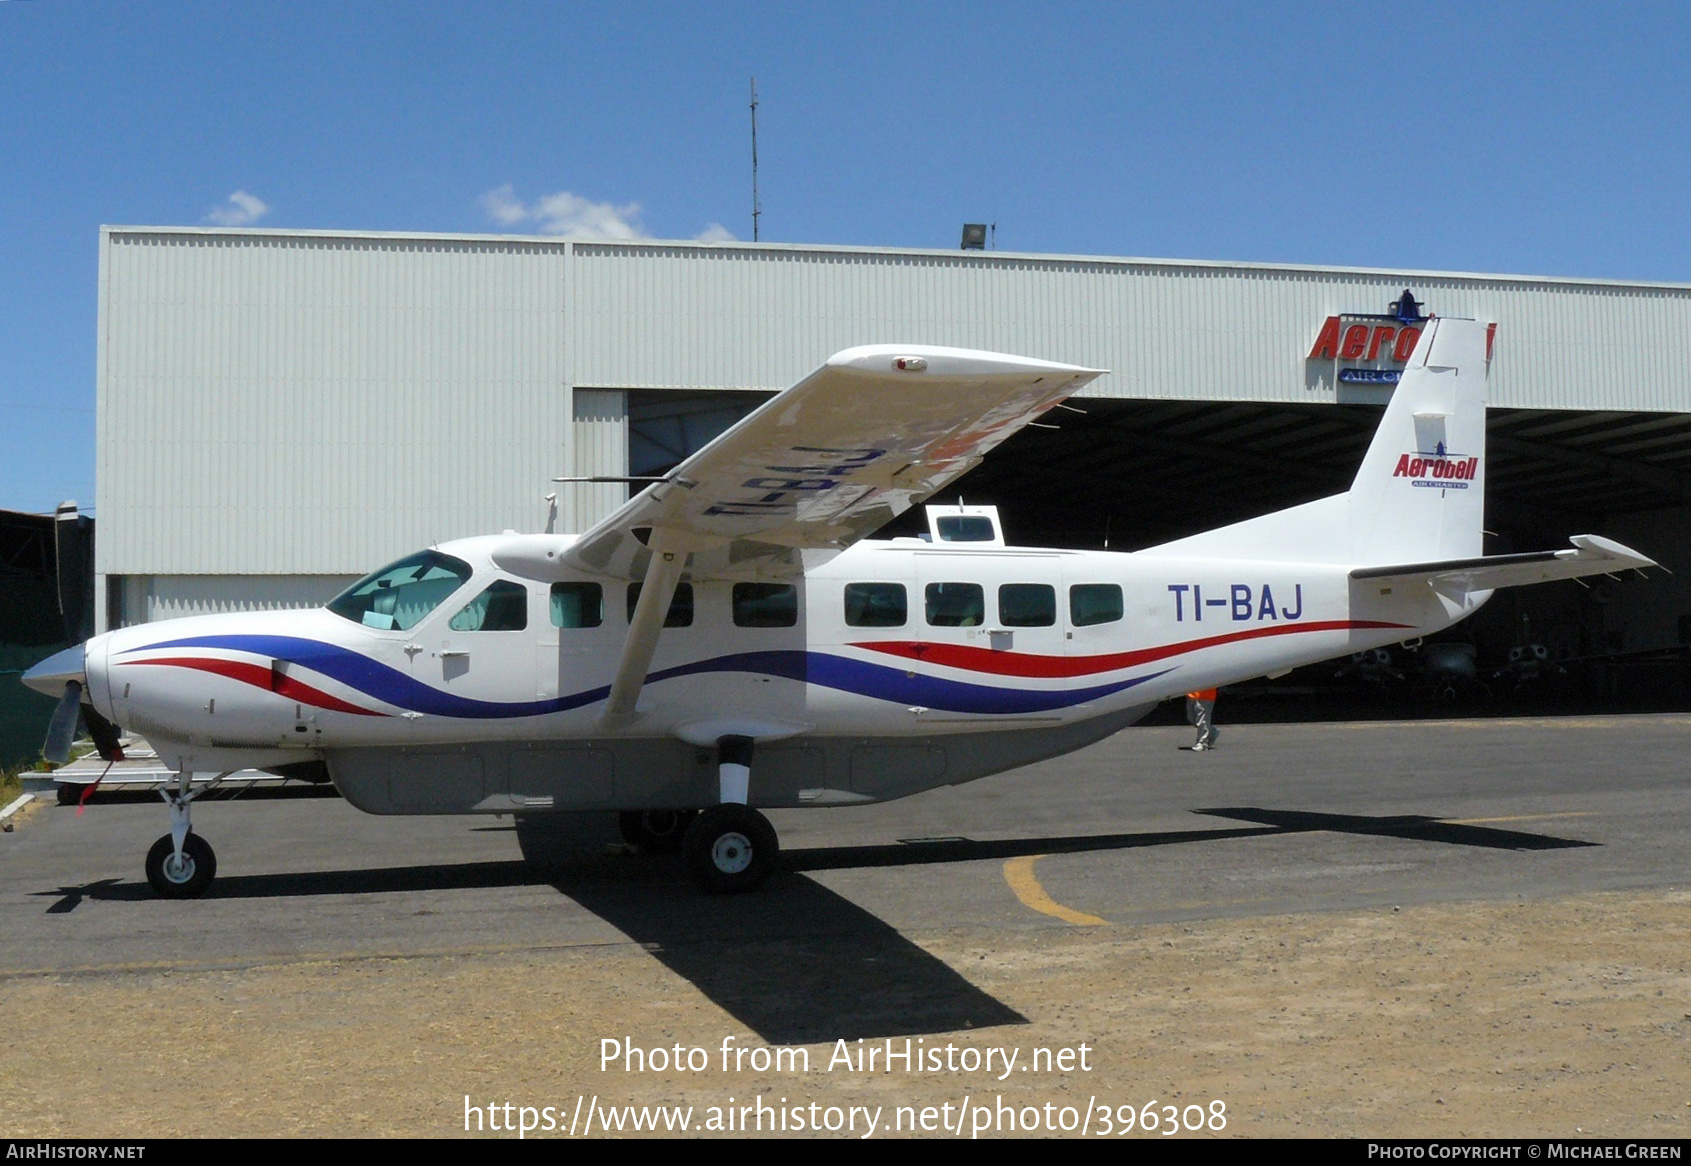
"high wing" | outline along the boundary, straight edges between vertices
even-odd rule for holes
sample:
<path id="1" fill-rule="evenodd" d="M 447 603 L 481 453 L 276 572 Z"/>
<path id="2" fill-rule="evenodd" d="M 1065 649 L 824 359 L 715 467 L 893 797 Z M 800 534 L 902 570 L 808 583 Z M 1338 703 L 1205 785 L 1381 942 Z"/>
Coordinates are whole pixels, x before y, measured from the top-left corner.
<path id="1" fill-rule="evenodd" d="M 1593 535 L 1571 536 L 1572 549 L 1494 556 L 1438 562 L 1352 569 L 1351 579 L 1411 584 L 1424 581 L 1440 592 L 1454 595 L 1536 583 L 1657 566 L 1652 560 L 1612 540 Z"/>
<path id="2" fill-rule="evenodd" d="M 839 552 L 972 468 L 990 450 L 1102 372 L 995 353 L 935 347 L 868 346 L 842 351 L 801 382 L 772 399 L 594 527 L 558 556 L 561 566 L 643 582 L 601 720 L 608 730 L 631 722 L 669 605 L 681 577 L 786 580 L 802 575 L 804 551 Z"/>
<path id="3" fill-rule="evenodd" d="M 990 450 L 1102 372 L 1002 354 L 949 348 L 881 345 L 848 349 L 758 409 L 583 535 L 561 558 L 564 565 L 597 574 L 643 580 L 655 545 L 692 556 L 687 568 L 694 578 L 791 579 L 803 573 L 801 550 L 842 550 L 969 470 Z"/>

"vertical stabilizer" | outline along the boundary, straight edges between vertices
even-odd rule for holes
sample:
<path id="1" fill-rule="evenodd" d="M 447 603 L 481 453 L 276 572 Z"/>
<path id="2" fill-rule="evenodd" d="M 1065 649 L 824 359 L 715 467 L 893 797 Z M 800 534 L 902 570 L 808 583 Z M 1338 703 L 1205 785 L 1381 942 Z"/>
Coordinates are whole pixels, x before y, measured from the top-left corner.
<path id="1" fill-rule="evenodd" d="M 1402 374 L 1348 495 L 1351 561 L 1361 564 L 1446 560 L 1481 556 L 1484 496 L 1486 383 L 1493 325 L 1469 320 L 1441 318 L 1430 322 Z"/>
<path id="2" fill-rule="evenodd" d="M 1349 491 L 1140 551 L 1149 556 L 1252 559 L 1343 564 L 1361 566 L 1440 561 L 1481 556 L 1484 494 L 1486 383 L 1494 325 L 1469 320 L 1440 318 L 1428 322 L 1396 387 Z"/>

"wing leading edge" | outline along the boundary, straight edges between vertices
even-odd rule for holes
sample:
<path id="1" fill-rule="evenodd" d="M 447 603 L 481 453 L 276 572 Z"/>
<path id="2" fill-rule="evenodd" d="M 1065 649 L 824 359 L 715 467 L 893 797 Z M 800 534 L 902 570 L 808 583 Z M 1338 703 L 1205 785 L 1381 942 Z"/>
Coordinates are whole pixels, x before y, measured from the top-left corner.
<path id="1" fill-rule="evenodd" d="M 994 447 L 1098 375 L 1101 371 L 986 352 L 934 347 L 870 346 L 842 351 L 806 379 L 772 399 L 590 530 L 558 557 L 562 565 L 597 574 L 644 580 L 601 720 L 606 729 L 617 730 L 638 718 L 637 704 L 672 595 L 684 571 L 696 578 L 789 579 L 803 574 L 803 552 L 842 550 L 964 473 Z"/>
<path id="2" fill-rule="evenodd" d="M 584 534 L 561 558 L 566 565 L 597 574 L 641 580 L 656 546 L 690 556 L 687 570 L 693 578 L 786 579 L 803 574 L 802 550 L 842 550 L 965 473 L 990 450 L 1098 375 L 1101 371 L 988 352 L 934 347 L 881 345 L 848 349 L 761 407 Z"/>

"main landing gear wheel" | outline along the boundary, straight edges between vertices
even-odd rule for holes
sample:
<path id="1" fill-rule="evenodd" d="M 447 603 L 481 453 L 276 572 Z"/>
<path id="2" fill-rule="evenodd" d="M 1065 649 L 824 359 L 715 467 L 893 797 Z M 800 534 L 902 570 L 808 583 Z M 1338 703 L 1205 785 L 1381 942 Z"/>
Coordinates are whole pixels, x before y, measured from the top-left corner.
<path id="1" fill-rule="evenodd" d="M 146 872 L 149 883 L 160 897 L 174 899 L 198 897 L 204 893 L 215 877 L 216 860 L 213 848 L 196 834 L 190 833 L 184 838 L 181 859 L 177 859 L 172 835 L 166 834 L 153 844 L 146 858 Z"/>
<path id="2" fill-rule="evenodd" d="M 758 889 L 774 870 L 779 849 L 776 831 L 761 813 L 738 803 L 723 803 L 703 811 L 687 829 L 683 843 L 683 850 L 690 872 L 702 890 L 711 894 L 742 893 Z"/>
<path id="3" fill-rule="evenodd" d="M 619 828 L 624 841 L 649 854 L 672 854 L 680 852 L 687 829 L 698 815 L 697 810 L 658 810 L 624 811 L 619 814 Z"/>

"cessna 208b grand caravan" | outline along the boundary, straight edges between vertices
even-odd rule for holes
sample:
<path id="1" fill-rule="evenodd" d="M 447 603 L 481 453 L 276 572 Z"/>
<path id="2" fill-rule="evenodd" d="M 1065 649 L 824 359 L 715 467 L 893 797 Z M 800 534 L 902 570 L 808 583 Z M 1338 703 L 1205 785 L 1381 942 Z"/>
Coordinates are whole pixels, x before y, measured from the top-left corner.
<path id="1" fill-rule="evenodd" d="M 1483 556 L 1485 385 L 1494 326 L 1446 317 L 1426 327 L 1348 492 L 1134 553 L 1010 548 L 990 507 L 929 507 L 929 537 L 867 540 L 865 536 L 974 466 L 988 450 L 1101 374 L 1084 368 L 961 349 L 879 346 L 848 349 L 756 411 L 586 533 L 485 536 L 438 545 L 373 573 L 318 610 L 207 616 L 112 630 L 36 666 L 25 681 L 62 698 L 46 752 L 63 759 L 80 710 L 103 756 L 115 755 L 119 724 L 143 735 L 178 778 L 164 791 L 172 827 L 147 856 L 147 876 L 161 896 L 200 895 L 215 875 L 214 852 L 190 827 L 190 802 L 212 783 L 245 767 L 329 778 L 352 805 L 375 814 L 622 812 L 625 836 L 651 847 L 679 847 L 699 884 L 714 892 L 755 889 L 776 864 L 777 835 L 758 807 L 839 806 L 897 798 L 1070 752 L 1119 731 L 1165 698 L 1434 633 L 1474 612 L 1496 588 L 1655 565 L 1650 559 L 1598 536 L 1576 535 L 1569 550 Z"/>

